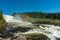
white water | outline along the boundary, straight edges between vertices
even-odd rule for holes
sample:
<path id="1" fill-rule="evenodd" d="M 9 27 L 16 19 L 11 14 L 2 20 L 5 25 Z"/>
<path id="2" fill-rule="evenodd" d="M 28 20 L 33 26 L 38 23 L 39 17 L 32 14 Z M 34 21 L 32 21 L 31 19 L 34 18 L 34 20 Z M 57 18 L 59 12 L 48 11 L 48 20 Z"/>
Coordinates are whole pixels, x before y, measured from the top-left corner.
<path id="1" fill-rule="evenodd" d="M 60 38 L 60 26 L 56 26 L 52 25 L 44 24 L 45 27 L 42 26 L 43 24 L 39 26 L 39 29 L 33 29 L 27 32 L 23 33 L 23 34 L 36 33 L 41 33 L 47 36 L 52 40 L 56 40 L 56 36 L 58 38 Z M 6 22 L 17 22 L 27 24 L 32 24 L 29 22 L 24 22 L 20 16 L 19 18 L 8 15 L 4 15 L 4 17 L 6 20 Z"/>
<path id="2" fill-rule="evenodd" d="M 14 17 L 10 15 L 3 15 L 3 16 L 7 23 L 8 22 L 16 22 L 21 23 L 30 24 L 32 23 L 22 20 L 22 18 L 18 16 L 20 15 Z"/>
<path id="3" fill-rule="evenodd" d="M 52 40 L 57 40 L 56 37 L 59 38 L 60 38 L 60 27 L 58 26 L 51 25 L 45 24 L 43 24 L 47 27 L 40 26 L 42 25 L 38 26 L 41 28 L 39 29 L 34 29 L 29 31 L 23 34 L 25 34 L 36 33 L 40 33 L 46 35 L 47 36 Z"/>

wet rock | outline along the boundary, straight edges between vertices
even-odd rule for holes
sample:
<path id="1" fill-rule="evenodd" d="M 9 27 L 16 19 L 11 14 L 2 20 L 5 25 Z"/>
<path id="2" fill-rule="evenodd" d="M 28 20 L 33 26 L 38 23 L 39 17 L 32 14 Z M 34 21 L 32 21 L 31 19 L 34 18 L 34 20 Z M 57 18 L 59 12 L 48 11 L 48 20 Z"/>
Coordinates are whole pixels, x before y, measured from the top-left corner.
<path id="1" fill-rule="evenodd" d="M 0 38 L 0 40 L 12 40 L 9 38 Z"/>
<path id="2" fill-rule="evenodd" d="M 14 35 L 8 31 L 4 30 L 1 34 L 0 32 L 0 37 L 4 38 L 13 37 Z"/>
<path id="3" fill-rule="evenodd" d="M 36 35 L 29 37 L 27 37 L 27 40 L 50 40 L 48 37 L 42 34 L 40 35 Z"/>
<path id="4" fill-rule="evenodd" d="M 60 40 L 60 38 L 57 38 L 56 36 L 56 40 Z"/>
<path id="5" fill-rule="evenodd" d="M 12 29 L 8 31 L 15 33 L 14 32 L 20 31 L 21 32 L 26 32 L 30 30 L 31 29 L 33 28 L 21 27 L 17 27 L 19 28 L 10 28 Z"/>
<path id="6" fill-rule="evenodd" d="M 20 36 L 10 39 L 12 40 L 27 40 L 25 36 L 20 35 Z"/>
<path id="7" fill-rule="evenodd" d="M 41 35 L 37 35 L 29 36 L 20 35 L 16 37 L 10 38 L 0 38 L 0 40 L 50 40 L 48 37 L 42 34 Z M 59 40 L 59 39 L 58 38 L 58 40 Z"/>

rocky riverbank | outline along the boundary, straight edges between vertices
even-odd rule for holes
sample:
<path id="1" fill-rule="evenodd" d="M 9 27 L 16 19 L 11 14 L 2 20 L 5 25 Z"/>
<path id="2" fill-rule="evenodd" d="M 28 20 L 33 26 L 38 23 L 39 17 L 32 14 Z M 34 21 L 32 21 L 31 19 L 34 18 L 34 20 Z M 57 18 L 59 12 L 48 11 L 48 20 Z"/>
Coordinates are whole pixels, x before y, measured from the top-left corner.
<path id="1" fill-rule="evenodd" d="M 58 26 L 60 26 L 60 22 L 55 22 L 43 21 L 36 21 L 31 23 L 36 24 L 38 25 L 41 24 L 48 24 Z"/>
<path id="2" fill-rule="evenodd" d="M 35 35 L 30 37 L 28 36 L 19 35 L 19 36 L 12 38 L 1 38 L 0 36 L 0 40 L 50 40 L 47 36 L 40 34 L 42 35 Z"/>

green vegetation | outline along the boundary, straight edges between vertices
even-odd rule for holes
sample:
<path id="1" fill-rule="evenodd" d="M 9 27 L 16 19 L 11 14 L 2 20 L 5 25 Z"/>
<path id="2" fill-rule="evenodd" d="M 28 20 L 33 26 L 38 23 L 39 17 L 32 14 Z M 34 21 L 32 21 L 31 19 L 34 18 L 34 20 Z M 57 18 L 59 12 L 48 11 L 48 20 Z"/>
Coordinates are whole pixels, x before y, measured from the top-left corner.
<path id="1" fill-rule="evenodd" d="M 6 22 L 4 18 L 3 17 L 2 11 L 0 11 L 0 31 L 1 33 L 4 29 L 6 25 Z"/>
<path id="2" fill-rule="evenodd" d="M 60 13 L 49 13 L 37 12 L 25 12 L 23 13 L 17 13 L 17 14 L 24 15 L 34 18 L 40 18 L 51 19 L 60 19 Z M 16 13 L 12 14 L 15 15 Z"/>
<path id="3" fill-rule="evenodd" d="M 37 12 L 26 12 L 22 13 L 13 13 L 13 16 L 17 15 L 17 14 L 21 16 L 21 15 L 26 19 L 27 19 L 31 22 L 37 22 L 35 21 L 45 22 L 56 23 L 60 24 L 60 13 L 49 13 Z"/>
<path id="4" fill-rule="evenodd" d="M 14 13 L 12 14 L 13 16 L 17 14 L 28 16 L 34 18 L 41 18 L 52 19 L 60 19 L 60 13 L 49 13 L 37 12 L 25 12 L 23 13 Z"/>

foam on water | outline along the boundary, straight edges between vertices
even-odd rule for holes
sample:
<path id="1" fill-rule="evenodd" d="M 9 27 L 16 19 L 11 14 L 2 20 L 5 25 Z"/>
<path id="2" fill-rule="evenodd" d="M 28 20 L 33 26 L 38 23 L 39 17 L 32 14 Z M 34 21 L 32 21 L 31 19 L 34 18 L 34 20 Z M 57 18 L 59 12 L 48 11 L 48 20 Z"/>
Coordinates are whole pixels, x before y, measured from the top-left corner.
<path id="1" fill-rule="evenodd" d="M 22 20 L 22 18 L 18 15 L 14 17 L 15 16 L 7 15 L 3 15 L 3 16 L 7 23 L 8 22 L 16 22 L 20 23 L 31 24 L 30 22 Z"/>
<path id="2" fill-rule="evenodd" d="M 27 32 L 23 33 L 23 34 L 36 33 L 41 33 L 47 36 L 52 40 L 56 40 L 56 36 L 58 38 L 60 38 L 60 26 L 50 25 L 46 24 L 42 24 L 45 26 L 44 28 L 41 24 L 38 29 L 33 29 Z M 24 22 L 21 17 L 18 16 L 14 17 L 9 15 L 3 15 L 6 20 L 6 22 L 17 22 L 27 24 L 32 24 L 29 22 L 24 21 L 26 22 Z M 19 18 L 18 19 L 18 17 L 19 17 Z"/>
<path id="3" fill-rule="evenodd" d="M 47 36 L 52 40 L 57 40 L 56 37 L 59 38 L 60 38 L 60 26 L 49 25 L 43 24 L 47 27 L 45 28 L 44 26 L 44 29 L 41 25 L 40 28 L 42 29 L 34 29 L 29 31 L 23 34 L 35 33 L 39 33 L 43 34 Z"/>

